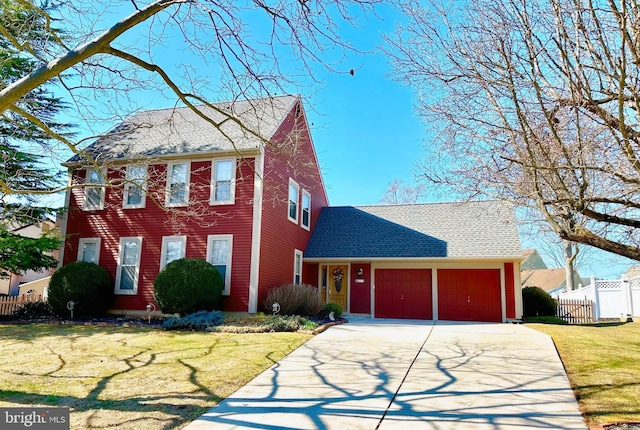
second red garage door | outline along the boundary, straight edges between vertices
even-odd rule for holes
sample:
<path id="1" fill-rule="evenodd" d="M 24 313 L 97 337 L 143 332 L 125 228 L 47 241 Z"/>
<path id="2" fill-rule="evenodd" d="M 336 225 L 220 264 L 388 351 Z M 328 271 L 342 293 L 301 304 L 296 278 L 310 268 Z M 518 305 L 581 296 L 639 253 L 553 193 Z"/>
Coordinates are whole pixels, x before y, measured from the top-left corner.
<path id="1" fill-rule="evenodd" d="M 375 318 L 432 319 L 432 296 L 431 269 L 376 269 L 375 274 Z"/>
<path id="2" fill-rule="evenodd" d="M 502 321 L 500 269 L 441 269 L 437 271 L 438 287 L 438 319 L 442 320 L 463 321 L 475 321 L 498 322 Z"/>

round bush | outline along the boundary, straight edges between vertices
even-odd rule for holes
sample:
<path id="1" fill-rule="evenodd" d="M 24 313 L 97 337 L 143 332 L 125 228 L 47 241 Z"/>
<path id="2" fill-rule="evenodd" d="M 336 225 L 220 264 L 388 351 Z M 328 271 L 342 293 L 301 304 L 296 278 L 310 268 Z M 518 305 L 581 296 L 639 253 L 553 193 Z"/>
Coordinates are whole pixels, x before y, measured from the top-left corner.
<path id="1" fill-rule="evenodd" d="M 331 312 L 333 312 L 336 318 L 340 318 L 342 315 L 343 311 L 340 305 L 339 305 L 335 303 L 329 303 L 325 304 L 321 312 L 320 311 L 320 316 L 324 318 L 328 318 Z"/>
<path id="2" fill-rule="evenodd" d="M 214 266 L 203 260 L 195 259 L 179 259 L 170 263 L 159 273 L 154 282 L 154 294 L 155 300 L 163 313 L 172 314 L 178 313 L 182 316 L 202 310 L 211 311 L 218 308 L 224 286 L 224 281 L 221 274 Z"/>
<path id="3" fill-rule="evenodd" d="M 66 265 L 57 270 L 52 276 L 49 284 L 48 301 L 55 313 L 62 317 L 70 317 L 70 310 L 66 307 L 69 301 L 74 301 L 74 316 L 96 316 L 104 314 L 110 308 L 113 298 L 113 284 L 109 273 L 103 268 L 93 263 L 78 261 Z"/>
<path id="4" fill-rule="evenodd" d="M 522 290 L 524 314 L 524 317 L 545 316 L 555 316 L 557 307 L 556 300 L 551 297 L 546 291 L 538 287 L 526 287 Z"/>

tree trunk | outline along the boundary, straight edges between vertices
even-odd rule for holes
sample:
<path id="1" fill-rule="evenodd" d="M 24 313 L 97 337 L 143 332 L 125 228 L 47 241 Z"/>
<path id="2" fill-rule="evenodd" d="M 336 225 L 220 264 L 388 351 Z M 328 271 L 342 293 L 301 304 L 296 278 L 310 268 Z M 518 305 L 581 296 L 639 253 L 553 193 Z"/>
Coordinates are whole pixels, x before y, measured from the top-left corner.
<path id="1" fill-rule="evenodd" d="M 574 280 L 574 262 L 577 256 L 578 252 L 578 247 L 571 242 L 566 240 L 561 241 L 563 245 L 565 264 L 566 288 L 567 292 L 575 289 Z"/>

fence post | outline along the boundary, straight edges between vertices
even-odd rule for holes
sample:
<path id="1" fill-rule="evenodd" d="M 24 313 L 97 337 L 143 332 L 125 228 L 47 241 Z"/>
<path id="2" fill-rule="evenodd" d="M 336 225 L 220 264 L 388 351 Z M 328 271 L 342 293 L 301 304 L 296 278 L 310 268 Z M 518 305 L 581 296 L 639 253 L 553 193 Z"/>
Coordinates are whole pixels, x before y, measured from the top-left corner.
<path id="1" fill-rule="evenodd" d="M 593 302 L 594 310 L 594 316 L 596 322 L 600 319 L 600 307 L 599 294 L 597 282 L 595 276 L 591 276 L 590 279 L 590 284 L 592 288 L 594 297 L 594 304 Z"/>
<path id="2" fill-rule="evenodd" d="M 622 282 L 622 288 L 625 299 L 626 305 L 626 309 L 625 316 L 634 314 L 633 313 L 632 304 L 631 287 L 631 283 L 629 279 L 623 279 Z"/>

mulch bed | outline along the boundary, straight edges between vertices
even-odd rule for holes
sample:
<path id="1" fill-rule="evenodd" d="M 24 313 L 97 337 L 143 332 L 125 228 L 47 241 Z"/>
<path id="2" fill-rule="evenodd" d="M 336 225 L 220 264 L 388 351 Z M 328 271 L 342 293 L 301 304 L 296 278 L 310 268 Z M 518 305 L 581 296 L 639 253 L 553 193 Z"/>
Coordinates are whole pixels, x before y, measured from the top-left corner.
<path id="1" fill-rule="evenodd" d="M 66 325 L 74 325 L 100 327 L 147 327 L 157 329 L 162 329 L 163 318 L 151 318 L 150 323 L 147 318 L 143 318 L 138 316 L 114 315 L 109 315 L 104 317 L 94 318 L 81 318 L 70 320 L 62 320 L 51 318 L 45 319 L 23 320 L 19 320 L 1 319 L 0 324 L 31 324 L 36 323 Z M 349 321 L 343 318 L 339 318 L 333 321 L 327 318 L 310 318 L 320 326 L 312 332 L 314 335 L 322 332 L 331 326 L 345 323 Z"/>

